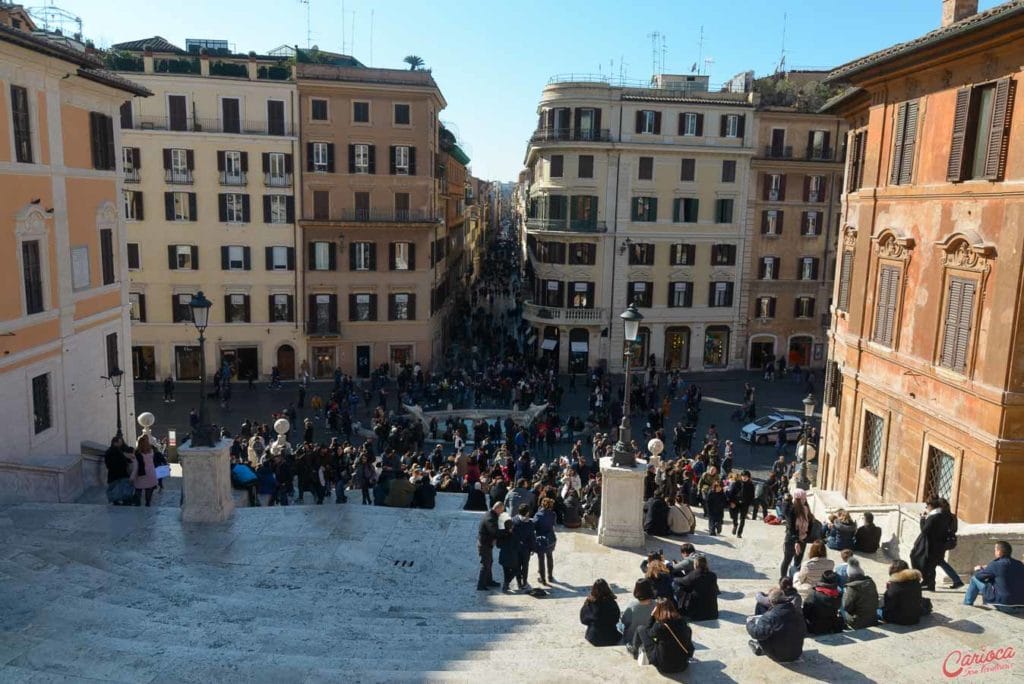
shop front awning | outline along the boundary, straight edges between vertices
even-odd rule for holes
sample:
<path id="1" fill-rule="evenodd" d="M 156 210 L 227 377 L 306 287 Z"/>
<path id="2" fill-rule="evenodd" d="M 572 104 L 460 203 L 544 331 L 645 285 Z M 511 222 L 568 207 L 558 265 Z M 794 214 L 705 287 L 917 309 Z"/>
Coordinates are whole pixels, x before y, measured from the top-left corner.
<path id="1" fill-rule="evenodd" d="M 550 338 L 546 338 L 542 341 L 541 348 L 547 351 L 551 351 L 555 350 L 558 344 L 558 340 Z"/>
<path id="2" fill-rule="evenodd" d="M 573 352 L 579 352 L 584 353 L 589 351 L 589 345 L 587 341 L 574 341 L 570 343 L 572 353 Z"/>

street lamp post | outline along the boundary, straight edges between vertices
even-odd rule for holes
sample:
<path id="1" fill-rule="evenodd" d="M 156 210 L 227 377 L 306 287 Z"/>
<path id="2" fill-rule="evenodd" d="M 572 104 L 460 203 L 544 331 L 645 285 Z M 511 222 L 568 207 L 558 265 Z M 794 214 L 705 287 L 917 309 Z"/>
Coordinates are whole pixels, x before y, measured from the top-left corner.
<path id="1" fill-rule="evenodd" d="M 620 467 L 633 468 L 636 464 L 635 457 L 630 445 L 630 405 L 631 383 L 631 362 L 632 352 L 630 346 L 637 339 L 639 324 L 644 318 L 637 309 L 634 303 L 630 303 L 626 310 L 619 316 L 623 320 L 625 339 L 627 344 L 625 352 L 625 378 L 623 412 L 621 423 L 619 429 L 619 438 L 613 449 L 613 465 Z"/>
<path id="2" fill-rule="evenodd" d="M 797 450 L 797 454 L 800 464 L 800 474 L 797 486 L 803 489 L 810 488 L 810 483 L 808 475 L 809 463 L 816 455 L 816 448 L 811 444 L 810 433 L 810 421 L 814 414 L 815 408 L 815 400 L 813 394 L 808 394 L 802 401 L 804 408 L 804 418 L 801 436 Z"/>
<path id="3" fill-rule="evenodd" d="M 206 369 L 205 340 L 204 333 L 209 321 L 209 313 L 212 303 L 204 295 L 203 291 L 198 291 L 192 298 L 189 304 L 192 316 L 192 321 L 199 333 L 200 361 L 200 398 L 198 420 L 197 426 L 192 430 L 191 439 L 191 447 L 210 447 L 215 446 L 211 428 L 206 419 L 205 398 L 205 375 Z"/>
<path id="4" fill-rule="evenodd" d="M 124 373 L 120 369 L 115 367 L 107 376 L 102 376 L 102 379 L 109 381 L 115 391 L 116 411 L 116 438 L 123 438 L 121 413 L 120 392 Z"/>

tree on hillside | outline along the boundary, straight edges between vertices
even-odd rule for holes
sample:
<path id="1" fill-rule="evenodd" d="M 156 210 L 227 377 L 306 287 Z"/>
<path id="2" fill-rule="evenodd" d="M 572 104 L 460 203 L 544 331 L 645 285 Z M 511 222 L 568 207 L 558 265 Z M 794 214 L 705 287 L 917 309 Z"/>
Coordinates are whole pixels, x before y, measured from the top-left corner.
<path id="1" fill-rule="evenodd" d="M 409 55 L 404 58 L 403 62 L 409 64 L 411 70 L 417 70 L 421 68 L 424 64 L 424 60 L 420 57 L 415 55 Z"/>

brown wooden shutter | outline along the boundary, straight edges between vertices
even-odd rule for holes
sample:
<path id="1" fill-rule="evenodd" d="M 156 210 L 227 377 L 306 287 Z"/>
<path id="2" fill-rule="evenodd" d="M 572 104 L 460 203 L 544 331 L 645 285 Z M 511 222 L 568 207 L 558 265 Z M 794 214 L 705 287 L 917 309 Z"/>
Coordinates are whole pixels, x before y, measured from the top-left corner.
<path id="1" fill-rule="evenodd" d="M 780 177 L 779 196 L 779 201 L 785 201 L 786 197 L 786 185 L 787 175 L 783 173 Z"/>
<path id="2" fill-rule="evenodd" d="M 893 136 L 892 157 L 889 182 L 892 186 L 900 183 L 900 173 L 907 114 L 907 103 L 903 103 L 898 106 L 896 119 Z"/>
<path id="3" fill-rule="evenodd" d="M 661 134 L 661 122 L 662 114 L 659 110 L 654 113 L 654 134 L 659 135 Z"/>
<path id="4" fill-rule="evenodd" d="M 1009 77 L 996 82 L 991 126 L 989 133 L 989 138 L 984 170 L 984 178 L 991 180 L 1001 180 L 1005 166 L 1011 116 L 1015 91 L 1015 84 Z"/>
<path id="5" fill-rule="evenodd" d="M 906 120 L 899 172 L 899 184 L 908 184 L 912 182 L 912 175 L 917 134 L 919 103 L 915 101 L 906 104 Z"/>
<path id="6" fill-rule="evenodd" d="M 971 325 L 973 316 L 973 306 L 975 298 L 976 282 L 964 279 L 962 289 L 962 297 L 957 324 L 957 334 L 955 347 L 954 370 L 965 373 L 967 366 L 967 353 L 969 345 Z"/>
<path id="7" fill-rule="evenodd" d="M 955 370 L 956 351 L 958 334 L 958 325 L 961 318 L 961 313 L 963 298 L 964 281 L 960 279 L 952 279 L 949 286 L 944 329 L 939 361 L 940 365 Z"/>
<path id="8" fill-rule="evenodd" d="M 838 294 L 838 302 L 837 309 L 843 311 L 848 310 L 851 279 L 851 275 L 854 253 L 849 250 L 845 250 L 842 255 L 841 260 L 839 289 Z"/>
<path id="9" fill-rule="evenodd" d="M 643 128 L 643 111 L 637 111 L 635 118 L 635 133 L 640 134 Z"/>
<path id="10" fill-rule="evenodd" d="M 697 113 L 696 136 L 698 137 L 703 137 L 704 117 L 704 113 Z"/>
<path id="11" fill-rule="evenodd" d="M 970 108 L 971 87 L 959 88 L 957 94 L 952 132 L 951 147 L 947 170 L 947 180 L 951 182 L 959 182 L 963 180 L 963 162 L 965 142 Z"/>

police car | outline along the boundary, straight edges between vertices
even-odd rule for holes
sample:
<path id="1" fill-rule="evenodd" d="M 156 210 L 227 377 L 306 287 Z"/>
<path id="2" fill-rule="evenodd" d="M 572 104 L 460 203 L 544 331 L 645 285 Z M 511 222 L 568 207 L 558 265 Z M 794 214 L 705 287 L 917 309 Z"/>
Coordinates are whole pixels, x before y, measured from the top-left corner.
<path id="1" fill-rule="evenodd" d="M 786 440 L 792 442 L 798 440 L 802 432 L 802 420 L 799 416 L 788 414 L 776 414 L 768 415 L 746 425 L 740 430 L 740 437 L 743 441 L 761 444 L 775 443 L 778 433 L 783 432 Z"/>

